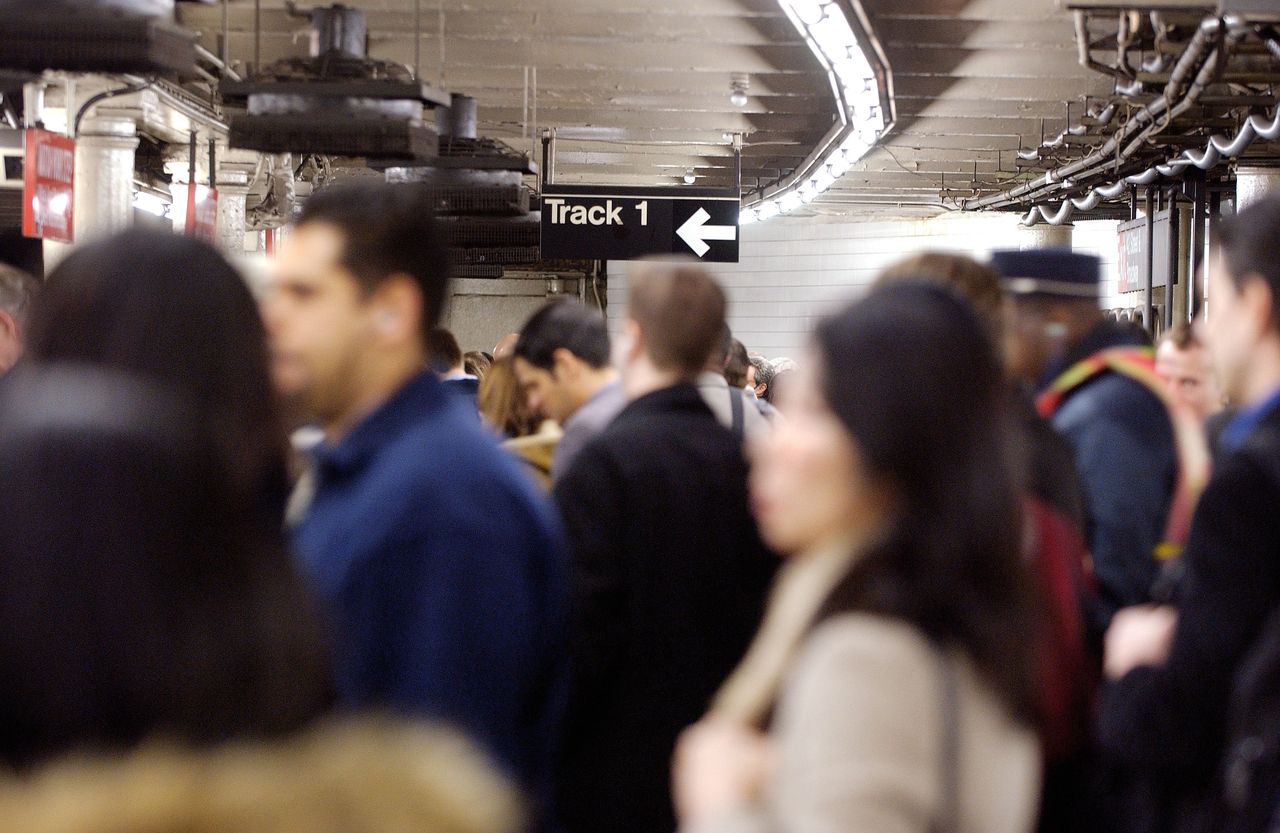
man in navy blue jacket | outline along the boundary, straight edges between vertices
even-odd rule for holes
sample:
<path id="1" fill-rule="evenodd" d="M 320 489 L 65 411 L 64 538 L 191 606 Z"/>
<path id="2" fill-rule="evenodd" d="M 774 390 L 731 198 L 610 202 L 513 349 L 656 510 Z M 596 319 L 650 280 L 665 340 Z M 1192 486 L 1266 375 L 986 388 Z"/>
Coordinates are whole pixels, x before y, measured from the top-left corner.
<path id="1" fill-rule="evenodd" d="M 527 789 L 545 795 L 564 680 L 561 667 L 567 600 L 567 565 L 553 513 L 531 483 L 426 367 L 425 335 L 436 323 L 447 292 L 449 259 L 432 221 L 430 199 L 414 187 L 379 184 L 327 188 L 312 195 L 280 255 L 275 286 L 264 305 L 277 384 L 286 393 L 299 397 L 326 432 L 315 456 L 313 497 L 294 531 L 294 544 L 330 614 L 336 649 L 336 693 L 343 708 L 388 709 L 446 720 L 473 736 Z"/>
<path id="2" fill-rule="evenodd" d="M 1149 601 L 1161 569 L 1155 553 L 1163 540 L 1178 471 L 1173 428 L 1166 406 L 1157 393 L 1103 359 L 1120 355 L 1123 362 L 1151 364 L 1150 375 L 1154 379 L 1153 359 L 1141 351 L 1137 336 L 1105 320 L 1099 304 L 1100 263 L 1096 257 L 1064 250 L 996 251 L 991 264 L 1002 273 L 1014 307 L 1012 369 L 1023 381 L 1036 384 L 1038 410 L 1069 443 L 1083 488 L 1086 505 L 1086 535 L 1099 585 L 1098 607 L 1092 625 L 1100 636 L 1117 609 Z"/>

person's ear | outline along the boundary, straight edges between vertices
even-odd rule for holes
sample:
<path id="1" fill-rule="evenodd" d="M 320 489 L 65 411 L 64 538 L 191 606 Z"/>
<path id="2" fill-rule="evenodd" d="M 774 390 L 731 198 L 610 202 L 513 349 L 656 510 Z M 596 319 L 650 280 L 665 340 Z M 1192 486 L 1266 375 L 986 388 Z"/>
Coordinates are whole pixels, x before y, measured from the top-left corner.
<path id="1" fill-rule="evenodd" d="M 626 346 L 626 358 L 628 362 L 634 362 L 643 355 L 646 344 L 643 331 L 638 323 L 633 320 L 627 320 L 623 326 L 623 332 L 627 335 Z"/>
<path id="2" fill-rule="evenodd" d="M 418 337 L 423 312 L 422 293 L 416 282 L 406 275 L 392 275 L 379 285 L 368 301 L 374 335 L 380 341 L 387 344 L 402 344 Z"/>
<path id="3" fill-rule="evenodd" d="M 0 309 L 0 338 L 4 338 L 15 342 L 19 341 L 21 336 L 19 327 L 15 318 L 6 310 Z"/>
<path id="4" fill-rule="evenodd" d="M 552 357 L 553 364 L 551 371 L 552 376 L 561 381 L 569 380 L 575 377 L 578 368 L 576 358 L 571 351 L 562 347 L 553 350 Z"/>
<path id="5" fill-rule="evenodd" d="M 756 385 L 754 389 L 755 393 L 758 398 L 763 398 L 767 389 L 767 384 L 761 383 Z"/>
<path id="6" fill-rule="evenodd" d="M 1266 279 L 1258 275 L 1248 275 L 1238 290 L 1241 300 L 1240 308 L 1244 319 L 1241 324 L 1249 327 L 1251 333 L 1260 336 L 1276 326 L 1274 307 L 1275 297 L 1270 284 Z"/>

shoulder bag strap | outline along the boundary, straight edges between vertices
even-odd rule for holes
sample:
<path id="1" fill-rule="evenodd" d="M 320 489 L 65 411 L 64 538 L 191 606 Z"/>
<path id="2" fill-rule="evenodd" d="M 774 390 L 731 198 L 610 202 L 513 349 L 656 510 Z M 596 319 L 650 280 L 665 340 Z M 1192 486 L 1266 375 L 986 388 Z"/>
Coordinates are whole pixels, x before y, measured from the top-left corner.
<path id="1" fill-rule="evenodd" d="M 949 655 L 945 648 L 940 646 L 936 651 L 939 683 L 939 705 L 942 733 L 938 766 L 940 793 L 937 815 L 932 826 L 932 833 L 956 833 L 959 829 L 960 799 L 960 714 L 961 708 L 958 676 L 954 660 Z"/>
<path id="2" fill-rule="evenodd" d="M 732 419 L 732 432 L 739 437 L 743 437 L 745 432 L 745 410 L 744 398 L 741 390 L 731 386 L 729 388 L 730 404 Z"/>

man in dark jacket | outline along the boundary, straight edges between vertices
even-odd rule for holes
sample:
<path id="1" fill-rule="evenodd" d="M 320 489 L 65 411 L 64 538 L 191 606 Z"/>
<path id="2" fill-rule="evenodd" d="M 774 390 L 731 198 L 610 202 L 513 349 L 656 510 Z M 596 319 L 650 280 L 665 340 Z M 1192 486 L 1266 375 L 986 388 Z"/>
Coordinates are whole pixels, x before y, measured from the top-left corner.
<path id="1" fill-rule="evenodd" d="M 1037 409 L 1070 444 L 1085 496 L 1086 537 L 1099 585 L 1099 603 L 1093 627 L 1101 634 L 1117 608 L 1148 602 L 1160 571 L 1156 548 L 1163 542 L 1178 470 L 1172 423 L 1160 394 L 1122 369 L 1143 362 L 1154 380 L 1153 358 L 1139 350 L 1137 336 L 1106 321 L 1098 305 L 1099 260 L 1095 257 L 1063 250 L 996 252 L 992 265 L 1004 275 L 1006 292 L 1014 299 L 1012 369 L 1016 375 L 1037 388 Z"/>
<path id="2" fill-rule="evenodd" d="M 1197 508 L 1184 558 L 1186 573 L 1177 598 L 1177 609 L 1143 607 L 1120 611 L 1106 637 L 1106 672 L 1115 682 L 1104 699 L 1100 736 L 1105 747 L 1154 782 L 1160 802 L 1142 814 L 1150 829 L 1169 831 L 1209 830 L 1262 831 L 1278 808 L 1275 788 L 1254 790 L 1256 768 L 1275 767 L 1274 736 L 1268 733 L 1254 755 L 1243 749 L 1228 785 L 1213 780 L 1225 769 L 1228 696 L 1239 677 L 1242 662 L 1272 612 L 1280 609 L 1280 361 L 1280 266 L 1273 249 L 1280 234 L 1280 198 L 1272 197 L 1216 228 L 1219 255 L 1210 268 L 1209 291 L 1213 305 L 1203 330 L 1224 390 L 1242 407 L 1222 436 L 1224 455 Z M 1237 809 L 1229 810 L 1221 801 L 1227 792 L 1236 793 Z"/>
<path id="3" fill-rule="evenodd" d="M 670 761 L 678 733 L 702 716 L 714 692 L 739 661 L 757 627 L 775 560 L 762 545 L 748 508 L 745 464 L 739 440 L 716 420 L 692 383 L 723 330 L 726 301 L 720 287 L 699 267 L 652 265 L 631 275 L 629 314 L 615 348 L 630 404 L 576 459 L 554 490 L 571 544 L 573 596 L 570 633 L 572 680 L 557 804 L 569 833 L 668 833 L 675 829 L 669 786 Z"/>
<path id="4" fill-rule="evenodd" d="M 451 397 L 427 366 L 426 335 L 440 314 L 448 284 L 448 254 L 430 218 L 430 196 L 411 186 L 363 185 L 334 186 L 312 195 L 278 260 L 277 279 L 264 308 L 278 387 L 302 399 L 324 428 L 325 440 L 315 452 L 314 497 L 294 531 L 293 543 L 330 617 L 335 648 L 335 686 L 340 708 L 390 710 L 444 720 L 476 738 L 506 771 L 530 791 L 550 796 L 550 766 L 563 694 L 561 671 L 568 571 L 553 510 L 462 404 Z"/>

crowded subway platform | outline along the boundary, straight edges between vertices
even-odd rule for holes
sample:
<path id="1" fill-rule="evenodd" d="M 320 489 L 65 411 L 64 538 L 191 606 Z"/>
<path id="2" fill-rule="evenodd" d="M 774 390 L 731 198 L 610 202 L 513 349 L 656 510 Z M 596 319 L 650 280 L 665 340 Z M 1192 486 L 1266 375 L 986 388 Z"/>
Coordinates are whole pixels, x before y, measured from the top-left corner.
<path id="1" fill-rule="evenodd" d="M 1280 830 L 1280 8 L 1267 0 L 698 0 L 445 0 L 317 5 L 269 0 L 13 0 L 0 4 L 0 768 L 0 833 L 1272 833 Z"/>

